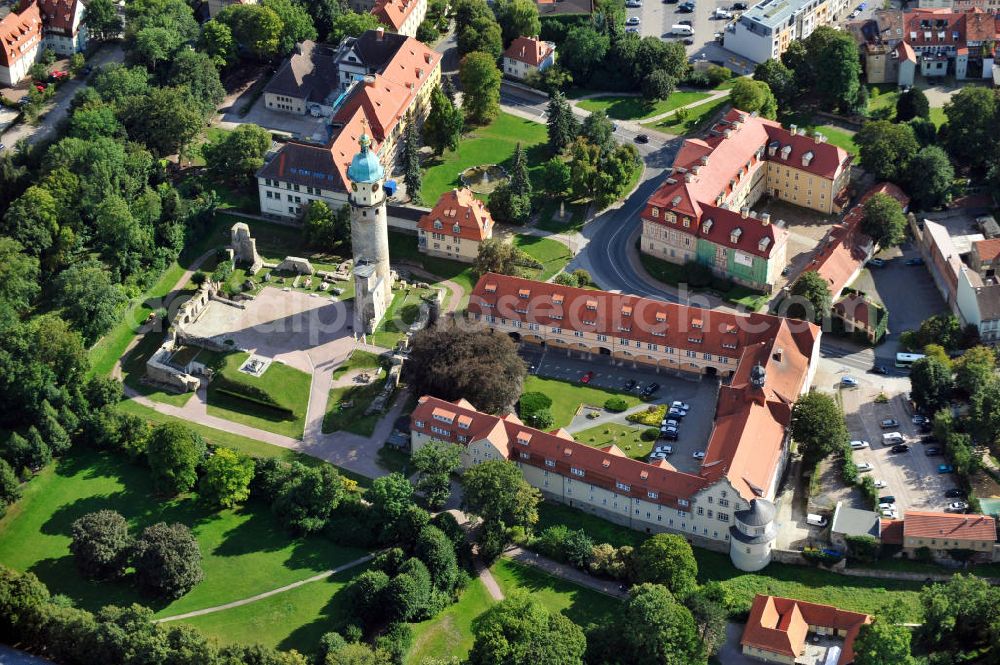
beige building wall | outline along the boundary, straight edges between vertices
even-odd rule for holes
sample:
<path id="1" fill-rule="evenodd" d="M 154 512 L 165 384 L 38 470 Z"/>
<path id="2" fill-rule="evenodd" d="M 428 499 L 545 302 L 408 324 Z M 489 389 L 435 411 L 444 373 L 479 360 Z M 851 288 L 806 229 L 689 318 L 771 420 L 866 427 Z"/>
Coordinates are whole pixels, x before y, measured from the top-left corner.
<path id="1" fill-rule="evenodd" d="M 301 215 L 305 207 L 312 201 L 320 200 L 324 202 L 333 210 L 338 210 L 349 202 L 347 192 L 342 192 L 298 185 L 287 182 L 259 177 L 258 182 L 258 189 L 261 214 L 295 218 Z"/>
<path id="2" fill-rule="evenodd" d="M 292 113 L 304 114 L 306 111 L 306 104 L 305 99 L 275 94 L 276 93 L 265 92 L 264 96 L 265 106 L 270 109 Z"/>
<path id="3" fill-rule="evenodd" d="M 748 645 L 743 645 L 743 654 L 766 662 L 779 663 L 790 665 L 794 665 L 795 661 L 795 657 L 781 655 Z"/>
<path id="4" fill-rule="evenodd" d="M 468 263 L 474 263 L 478 255 L 479 241 L 464 239 L 446 234 L 430 232 L 430 234 L 421 228 L 418 232 L 420 237 L 425 239 L 425 243 L 418 243 L 421 252 L 431 256 L 435 256 Z"/>
<path id="5" fill-rule="evenodd" d="M 768 191 L 775 197 L 792 204 L 829 214 L 834 213 L 834 201 L 836 194 L 840 190 L 839 184 L 843 182 L 842 178 L 832 180 L 815 175 L 796 167 L 792 160 L 784 161 L 773 157 L 768 163 Z"/>
<path id="6" fill-rule="evenodd" d="M 993 548 L 995 541 L 973 541 L 942 538 L 910 537 L 904 537 L 904 548 L 914 550 L 922 547 L 926 547 L 932 550 L 967 549 L 979 552 L 991 552 Z"/>

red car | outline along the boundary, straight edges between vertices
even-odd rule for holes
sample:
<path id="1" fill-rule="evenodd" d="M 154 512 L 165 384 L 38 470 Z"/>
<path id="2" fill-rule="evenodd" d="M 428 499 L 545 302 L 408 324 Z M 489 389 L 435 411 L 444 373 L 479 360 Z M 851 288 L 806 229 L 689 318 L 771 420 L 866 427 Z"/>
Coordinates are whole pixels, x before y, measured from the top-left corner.
<path id="1" fill-rule="evenodd" d="M 581 379 L 582 383 L 586 384 L 590 382 L 594 374 L 595 373 L 591 370 L 587 372 L 586 372 Z"/>
<path id="2" fill-rule="evenodd" d="M 52 77 L 56 79 L 61 79 L 67 76 L 67 72 L 59 70 L 51 72 Z"/>
<path id="3" fill-rule="evenodd" d="M 44 85 L 36 85 L 35 87 L 37 91 L 42 92 L 44 92 L 46 88 Z"/>

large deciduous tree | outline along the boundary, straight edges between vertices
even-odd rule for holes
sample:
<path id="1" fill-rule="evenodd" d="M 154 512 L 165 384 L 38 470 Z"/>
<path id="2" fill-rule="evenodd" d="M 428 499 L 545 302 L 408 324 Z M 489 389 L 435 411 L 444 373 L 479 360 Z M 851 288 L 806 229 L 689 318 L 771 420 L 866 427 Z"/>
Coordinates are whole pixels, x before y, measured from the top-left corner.
<path id="1" fill-rule="evenodd" d="M 204 117 L 186 87 L 179 88 L 153 88 L 145 95 L 126 104 L 121 113 L 121 118 L 130 139 L 143 144 L 158 156 L 165 156 L 182 152 L 202 129 L 204 124 Z M 243 7 L 254 7 L 257 5 L 233 5 Z"/>
<path id="2" fill-rule="evenodd" d="M 926 413 L 933 413 L 946 406 L 948 402 L 953 384 L 950 368 L 937 358 L 931 357 L 927 357 L 917 360 L 913 365 L 910 373 L 911 387 L 911 397 L 920 409 Z"/>
<path id="3" fill-rule="evenodd" d="M 279 53 L 282 43 L 284 25 L 280 16 L 272 9 L 262 4 L 234 4 L 223 9 L 214 19 L 229 27 L 236 42 L 244 47 L 255 57 L 261 60 L 267 60 Z"/>
<path id="4" fill-rule="evenodd" d="M 283 468 L 278 475 L 274 492 L 273 509 L 276 515 L 296 533 L 307 534 L 321 530 L 334 509 L 339 505 L 344 495 L 344 485 L 340 476 L 332 466 L 307 467 L 297 462 Z"/>
<path id="5" fill-rule="evenodd" d="M 539 17 L 538 6 L 531 0 L 498 0 L 494 3 L 493 10 L 502 31 L 503 42 L 505 46 L 510 44 L 514 39 L 520 36 L 538 36 L 541 31 L 541 23 Z"/>
<path id="6" fill-rule="evenodd" d="M 83 21 L 87 28 L 88 37 L 97 41 L 106 41 L 116 38 L 121 34 L 123 27 L 122 20 L 118 13 L 118 8 L 112 0 L 92 0 L 86 4 Z"/>
<path id="7" fill-rule="evenodd" d="M 756 66 L 753 77 L 756 80 L 767 84 L 775 98 L 779 107 L 784 109 L 793 101 L 797 93 L 795 82 L 795 74 L 779 60 L 769 59 Z"/>
<path id="8" fill-rule="evenodd" d="M 111 510 L 100 510 L 86 515 L 74 521 L 71 527 L 71 540 L 70 549 L 77 566 L 85 576 L 98 579 L 113 579 L 122 576 L 129 564 L 133 543 L 127 520 L 118 512 Z"/>
<path id="9" fill-rule="evenodd" d="M 63 309 L 63 315 L 81 334 L 88 345 L 93 343 L 114 324 L 127 303 L 128 299 L 122 286 L 113 282 L 107 270 L 97 261 L 85 261 L 71 266 L 61 273 L 56 280 L 54 303 Z"/>
<path id="10" fill-rule="evenodd" d="M 269 131 L 255 124 L 249 123 L 240 125 L 217 140 L 209 143 L 202 147 L 202 153 L 207 167 L 218 179 L 230 179 L 238 183 L 246 182 L 263 166 L 264 158 L 271 144 L 271 135 Z"/>
<path id="11" fill-rule="evenodd" d="M 441 87 L 436 87 L 432 93 L 430 109 L 423 127 L 423 137 L 426 144 L 431 147 L 435 154 L 439 156 L 446 150 L 457 150 L 464 122 L 461 110 L 457 108 Z"/>
<path id="12" fill-rule="evenodd" d="M 843 413 L 835 400 L 828 394 L 816 391 L 812 391 L 800 397 L 792 409 L 791 428 L 792 439 L 796 442 L 806 468 L 810 468 L 831 453 L 841 448 L 848 441 L 848 433 Z"/>
<path id="13" fill-rule="evenodd" d="M 431 509 L 440 510 L 445 504 L 450 495 L 450 476 L 461 467 L 461 447 L 454 443 L 432 440 L 411 455 L 411 463 L 420 475 L 416 486 L 417 490 L 424 494 Z"/>
<path id="14" fill-rule="evenodd" d="M 537 506 L 540 499 L 540 493 L 524 480 L 521 470 L 505 460 L 495 460 L 482 463 L 468 470 L 464 476 L 464 486 L 463 509 L 483 519 L 478 540 L 481 555 L 488 561 L 499 556 L 507 542 L 507 529 L 518 526 L 530 529 L 538 520 Z"/>
<path id="15" fill-rule="evenodd" d="M 906 217 L 898 200 L 887 194 L 879 192 L 871 196 L 863 205 L 863 215 L 860 226 L 861 230 L 872 238 L 876 244 L 883 248 L 897 246 L 905 237 Z"/>
<path id="16" fill-rule="evenodd" d="M 860 155 L 866 169 L 878 178 L 901 182 L 906 173 L 910 163 L 920 149 L 920 145 L 915 136 L 912 127 L 907 124 L 896 124 L 883 120 L 866 122 L 861 130 L 855 134 L 855 142 L 858 146 Z"/>
<path id="17" fill-rule="evenodd" d="M 147 459 L 151 469 L 154 487 L 160 493 L 173 495 L 187 491 L 194 487 L 197 480 L 197 469 L 204 459 L 206 448 L 204 440 L 195 432 L 179 422 L 169 422 L 157 426 L 150 435 L 147 447 Z"/>
<path id="18" fill-rule="evenodd" d="M 930 108 L 929 101 L 923 91 L 915 87 L 902 92 L 899 96 L 896 103 L 896 122 L 905 122 L 918 117 L 928 119 L 930 118 Z"/>
<path id="19" fill-rule="evenodd" d="M 496 58 L 490 54 L 475 51 L 465 55 L 461 62 L 459 74 L 464 94 L 462 106 L 466 119 L 475 124 L 485 124 L 491 122 L 500 112 L 499 99 L 501 76 L 495 62 Z"/>
<path id="20" fill-rule="evenodd" d="M 814 71 L 821 74 L 822 84 L 816 90 L 829 106 L 838 108 L 843 111 L 848 111 L 854 108 L 859 94 L 861 67 L 856 43 L 851 35 L 834 29 L 830 26 L 820 26 L 805 41 L 807 56 Z"/>
<path id="21" fill-rule="evenodd" d="M 209 504 L 221 508 L 230 508 L 239 503 L 246 501 L 250 494 L 250 483 L 254 477 L 255 461 L 251 458 L 226 447 L 219 447 L 214 450 L 212 455 L 205 461 L 204 472 L 199 485 L 199 496 Z"/>
<path id="22" fill-rule="evenodd" d="M 204 578 L 201 566 L 201 553 L 196 540 L 188 527 L 181 524 L 168 524 L 161 522 L 146 528 L 136 542 L 134 552 L 133 563 L 140 588 L 143 592 L 153 596 L 174 599 L 181 597 Z"/>
<path id="23" fill-rule="evenodd" d="M 542 663 L 554 665 L 582 665 L 587 643 L 582 630 L 562 614 L 549 612 L 539 601 L 526 594 L 519 593 L 505 599 L 493 607 L 477 620 L 474 630 L 475 640 L 468 660 L 471 665 L 528 665 L 532 663 Z"/>
<path id="24" fill-rule="evenodd" d="M 829 314 L 832 303 L 832 296 L 826 281 L 817 271 L 807 271 L 799 276 L 791 288 L 792 302 L 787 306 L 786 313 L 788 317 L 811 321 L 819 321 Z"/>
<path id="25" fill-rule="evenodd" d="M 777 112 L 777 101 L 768 84 L 762 81 L 745 78 L 738 78 L 733 84 L 730 94 L 730 101 L 735 108 L 749 112 L 756 112 L 762 117 L 772 119 L 776 118 Z"/>
<path id="26" fill-rule="evenodd" d="M 894 665 L 910 665 L 914 662 L 911 652 L 911 630 L 905 626 L 895 624 L 877 617 L 874 622 L 862 626 L 854 643 L 854 665 L 882 665 L 890 663 Z"/>
<path id="27" fill-rule="evenodd" d="M 926 209 L 938 207 L 948 202 L 950 190 L 954 183 L 955 173 L 947 153 L 940 147 L 931 145 L 923 148 L 914 156 L 908 167 L 908 192 L 919 207 Z"/>
<path id="28" fill-rule="evenodd" d="M 479 330 L 462 330 L 439 327 L 425 329 L 413 335 L 409 362 L 406 369 L 411 387 L 419 395 L 428 394 L 449 400 L 466 399 L 479 409 L 491 413 L 500 413 L 512 406 L 520 395 L 526 368 L 512 340 L 504 334 Z"/>
<path id="29" fill-rule="evenodd" d="M 278 40 L 277 54 L 282 56 L 291 53 L 298 43 L 308 40 L 315 40 L 318 35 L 312 19 L 304 6 L 291 0 L 262 0 L 262 5 L 273 11 L 280 18 L 282 26 Z"/>
<path id="30" fill-rule="evenodd" d="M 656 534 L 645 541 L 636 552 L 636 566 L 640 581 L 664 585 L 676 598 L 684 599 L 697 589 L 697 564 L 691 546 L 684 537 L 676 534 Z"/>
<path id="31" fill-rule="evenodd" d="M 998 151 L 996 137 L 997 125 L 1000 120 L 1000 100 L 996 91 L 977 86 L 966 86 L 959 90 L 943 108 L 948 119 L 945 135 L 947 149 L 954 159 L 959 163 L 975 167 L 987 166 L 997 159 Z"/>
<path id="32" fill-rule="evenodd" d="M 981 389 L 996 379 L 996 371 L 997 357 L 995 352 L 991 347 L 981 346 L 976 346 L 969 349 L 954 363 L 955 377 L 955 386 L 966 394 L 971 396 Z"/>

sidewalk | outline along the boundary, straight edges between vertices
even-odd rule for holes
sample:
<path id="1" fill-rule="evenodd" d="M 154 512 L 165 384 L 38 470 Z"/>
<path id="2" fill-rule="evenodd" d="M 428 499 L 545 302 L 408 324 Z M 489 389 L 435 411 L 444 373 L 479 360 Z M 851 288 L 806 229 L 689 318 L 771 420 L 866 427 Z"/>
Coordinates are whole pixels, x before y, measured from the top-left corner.
<path id="1" fill-rule="evenodd" d="M 537 568 L 553 576 L 607 595 L 620 600 L 629 598 L 628 592 L 623 590 L 618 582 L 594 577 L 566 564 L 559 563 L 533 552 L 528 551 L 518 547 L 513 547 L 504 552 L 503 556 L 519 563 Z"/>

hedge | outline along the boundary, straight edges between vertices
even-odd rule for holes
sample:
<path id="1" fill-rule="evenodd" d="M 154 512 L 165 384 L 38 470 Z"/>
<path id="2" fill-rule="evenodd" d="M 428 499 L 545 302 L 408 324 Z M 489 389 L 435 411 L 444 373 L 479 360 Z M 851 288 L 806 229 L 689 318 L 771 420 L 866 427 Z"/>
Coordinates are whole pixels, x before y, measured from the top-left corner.
<path id="1" fill-rule="evenodd" d="M 628 408 L 628 404 L 624 398 L 620 397 L 613 397 L 606 400 L 604 404 L 605 409 L 612 412 L 623 412 Z"/>

